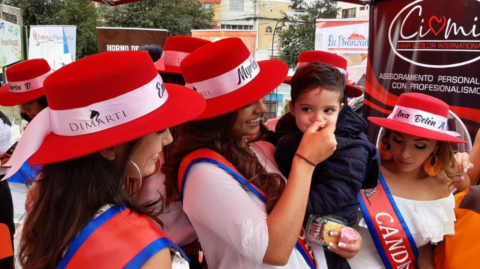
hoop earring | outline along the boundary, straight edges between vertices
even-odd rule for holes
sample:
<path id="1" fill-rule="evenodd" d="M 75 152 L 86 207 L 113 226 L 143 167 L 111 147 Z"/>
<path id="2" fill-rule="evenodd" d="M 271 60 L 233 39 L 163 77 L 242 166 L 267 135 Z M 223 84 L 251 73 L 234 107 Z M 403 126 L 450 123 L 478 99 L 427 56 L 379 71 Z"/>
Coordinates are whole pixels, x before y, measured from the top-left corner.
<path id="1" fill-rule="evenodd" d="M 131 160 L 129 160 L 134 166 L 136 169 L 139 175 L 139 189 L 138 187 L 139 191 L 141 187 L 143 182 L 142 181 L 142 177 L 141 172 L 137 165 L 136 164 L 136 163 Z"/>
<path id="2" fill-rule="evenodd" d="M 390 142 L 385 143 L 381 142 L 379 146 L 379 150 L 381 158 L 381 159 L 386 161 L 394 159 L 391 153 L 391 147 Z"/>
<path id="3" fill-rule="evenodd" d="M 443 164 L 441 160 L 437 155 L 438 151 L 437 151 L 433 153 L 432 153 L 429 158 L 427 158 L 423 164 L 423 168 L 426 173 L 430 176 L 437 176 L 441 170 L 443 166 Z"/>

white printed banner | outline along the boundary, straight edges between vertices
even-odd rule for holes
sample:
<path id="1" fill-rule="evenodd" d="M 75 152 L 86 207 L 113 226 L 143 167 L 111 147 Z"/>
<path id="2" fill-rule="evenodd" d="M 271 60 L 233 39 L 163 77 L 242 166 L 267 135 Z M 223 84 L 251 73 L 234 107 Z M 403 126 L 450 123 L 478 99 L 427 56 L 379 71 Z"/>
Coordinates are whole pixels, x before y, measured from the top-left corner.
<path id="1" fill-rule="evenodd" d="M 29 45 L 29 51 L 28 58 L 31 59 L 43 58 L 48 61 L 53 70 L 57 70 L 63 66 L 75 61 L 76 55 L 76 26 L 31 26 L 30 30 Z"/>
<path id="2" fill-rule="evenodd" d="M 14 24 L 4 20 L 0 19 L 0 67 L 4 67 L 17 62 L 23 60 L 22 45 L 22 30 L 21 26 Z"/>
<path id="3" fill-rule="evenodd" d="M 368 53 L 369 25 L 368 21 L 354 21 L 332 20 L 318 20 L 317 24 L 315 44 L 315 50 L 320 50 L 335 53 Z"/>

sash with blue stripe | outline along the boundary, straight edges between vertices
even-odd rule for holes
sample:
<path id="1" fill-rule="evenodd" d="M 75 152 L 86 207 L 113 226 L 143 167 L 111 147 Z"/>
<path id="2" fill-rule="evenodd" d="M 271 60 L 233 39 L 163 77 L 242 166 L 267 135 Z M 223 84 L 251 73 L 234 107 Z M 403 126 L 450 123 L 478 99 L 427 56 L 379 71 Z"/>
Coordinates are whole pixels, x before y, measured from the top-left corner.
<path id="1" fill-rule="evenodd" d="M 214 151 L 207 149 L 199 149 L 186 156 L 181 162 L 178 175 L 179 181 L 180 198 L 183 203 L 184 195 L 184 187 L 189 170 L 195 164 L 203 162 L 211 163 L 217 165 L 228 173 L 244 186 L 245 186 L 264 202 L 266 202 L 266 194 L 256 186 L 248 182 L 236 169 L 232 164 L 221 155 Z M 302 227 L 302 231 L 296 243 L 295 247 L 301 254 L 310 268 L 315 269 L 315 264 L 311 250 L 307 243 L 306 235 L 304 230 Z"/>
<path id="2" fill-rule="evenodd" d="M 57 266 L 57 269 L 104 268 L 128 268 L 130 269 L 139 268 L 149 259 L 161 250 L 167 247 L 173 247 L 179 251 L 183 258 L 188 259 L 181 249 L 170 240 L 156 223 L 147 216 L 140 215 L 128 209 L 123 205 L 119 207 L 115 206 L 106 211 L 102 214 L 88 223 L 86 227 L 82 230 L 69 246 L 67 251 L 62 259 Z"/>
<path id="3" fill-rule="evenodd" d="M 416 261 L 418 257 L 418 249 L 405 221 L 403 218 L 387 185 L 382 174 L 379 175 L 379 183 L 376 188 L 367 190 L 361 190 L 358 196 L 361 211 L 378 252 L 384 264 L 387 269 L 396 269 L 417 268 Z"/>

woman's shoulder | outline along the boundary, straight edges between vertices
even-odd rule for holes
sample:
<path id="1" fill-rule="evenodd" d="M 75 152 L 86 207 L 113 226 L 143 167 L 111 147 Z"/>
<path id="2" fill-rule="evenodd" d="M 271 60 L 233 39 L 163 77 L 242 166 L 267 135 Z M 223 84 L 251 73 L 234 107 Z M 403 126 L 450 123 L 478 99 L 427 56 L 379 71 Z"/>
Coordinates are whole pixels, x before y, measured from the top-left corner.
<path id="1" fill-rule="evenodd" d="M 452 193 L 449 196 L 434 200 L 426 201 L 412 200 L 399 197 L 394 197 L 395 202 L 412 233 L 419 234 L 425 239 L 429 239 L 433 243 L 437 243 L 443 240 L 444 235 L 453 235 L 455 232 L 454 225 L 456 218 L 454 209 L 455 207 L 455 199 Z"/>

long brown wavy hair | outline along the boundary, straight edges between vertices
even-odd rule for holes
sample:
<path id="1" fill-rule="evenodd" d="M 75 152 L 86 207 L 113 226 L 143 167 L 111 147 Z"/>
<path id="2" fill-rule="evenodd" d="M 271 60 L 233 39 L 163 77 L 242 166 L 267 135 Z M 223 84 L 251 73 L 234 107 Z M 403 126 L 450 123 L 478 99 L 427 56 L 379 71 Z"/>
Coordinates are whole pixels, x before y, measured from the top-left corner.
<path id="1" fill-rule="evenodd" d="M 179 200 L 178 177 L 179 166 L 183 158 L 195 150 L 205 148 L 215 151 L 223 156 L 250 182 L 262 190 L 266 195 L 266 199 L 267 213 L 270 213 L 280 197 L 285 186 L 285 182 L 281 176 L 275 173 L 268 173 L 252 152 L 245 145 L 238 136 L 233 133 L 232 129 L 237 118 L 237 111 L 213 118 L 205 120 L 189 122 L 176 127 L 173 145 L 167 151 L 165 157 L 165 162 L 162 167 L 162 171 L 166 176 L 166 195 L 167 207 L 170 202 Z M 260 124 L 260 132 L 252 138 L 247 140 L 247 144 L 262 140 L 268 132 L 267 128 L 262 124 Z"/>
<path id="2" fill-rule="evenodd" d="M 96 212 L 103 206 L 109 204 L 116 206 L 126 205 L 131 211 L 149 216 L 155 221 L 162 224 L 157 217 L 160 212 L 154 212 L 148 208 L 155 202 L 142 206 L 122 189 L 124 178 L 125 168 L 129 159 L 139 143 L 140 139 L 126 143 L 125 154 L 116 162 L 108 161 L 99 152 L 78 158 L 43 166 L 40 176 L 36 183 L 37 194 L 24 224 L 23 233 L 21 241 L 19 259 L 24 269 L 49 268 L 55 268 L 70 244 L 78 234 L 93 218 Z"/>

